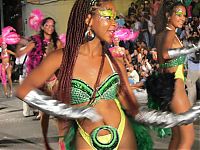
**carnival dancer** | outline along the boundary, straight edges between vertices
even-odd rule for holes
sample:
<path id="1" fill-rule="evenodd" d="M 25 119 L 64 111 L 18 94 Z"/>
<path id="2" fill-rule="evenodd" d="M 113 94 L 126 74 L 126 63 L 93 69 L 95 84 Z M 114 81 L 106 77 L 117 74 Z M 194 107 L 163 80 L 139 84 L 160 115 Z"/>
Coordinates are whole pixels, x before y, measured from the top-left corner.
<path id="1" fill-rule="evenodd" d="M 12 80 L 11 78 L 13 65 L 12 67 L 12 64 L 10 62 L 10 55 L 14 55 L 15 57 L 15 53 L 10 50 L 7 49 L 7 44 L 3 42 L 2 45 L 2 49 L 0 59 L 1 57 L 2 63 L 0 64 L 1 70 L 1 79 L 3 87 L 4 93 L 5 96 L 8 97 L 12 97 L 13 93 Z M 7 80 L 8 79 L 9 87 L 9 91 L 8 93 L 7 84 Z"/>
<path id="2" fill-rule="evenodd" d="M 31 36 L 29 42 L 23 50 L 17 51 L 18 58 L 24 54 L 27 54 L 27 59 L 25 63 L 26 67 L 26 73 L 27 75 L 31 73 L 33 69 L 37 67 L 46 56 L 51 52 L 58 49 L 62 48 L 62 44 L 58 37 L 58 35 L 55 29 L 55 23 L 56 23 L 54 19 L 50 17 L 48 17 L 43 19 L 40 27 L 40 31 L 38 35 Z M 49 120 L 49 116 L 42 112 L 39 112 L 39 115 L 36 117 L 41 120 L 42 133 L 43 133 L 44 140 L 45 146 L 47 150 L 51 148 L 50 147 L 48 143 L 47 135 Z M 52 74 L 52 78 L 51 76 L 44 84 L 40 86 L 41 90 L 45 92 L 48 95 L 52 95 L 52 88 L 56 82 L 57 78 L 55 74 Z M 28 106 L 22 105 L 26 107 L 22 108 L 25 109 Z M 39 79 L 40 75 L 38 75 Z"/>
<path id="3" fill-rule="evenodd" d="M 112 147 L 116 147 L 120 149 L 124 148 L 129 149 L 136 149 L 134 134 L 126 117 L 121 108 L 120 102 L 117 99 L 117 90 L 121 81 L 124 86 L 124 88 L 121 88 L 120 93 L 125 89 L 127 102 L 121 98 L 121 103 L 123 103 L 124 107 L 130 108 L 129 111 L 133 114 L 137 112 L 137 104 L 130 88 L 125 87 L 130 83 L 128 83 L 126 71 L 123 67 L 123 62 L 116 62 L 111 56 L 109 52 L 101 42 L 106 42 L 111 44 L 112 40 L 112 35 L 117 26 L 116 22 L 114 21 L 116 14 L 115 7 L 111 1 L 94 1 L 76 0 L 69 19 L 68 28 L 66 39 L 68 39 L 66 45 L 65 50 L 56 52 L 49 55 L 43 63 L 36 69 L 31 74 L 18 89 L 18 96 L 23 99 L 27 93 L 32 89 L 36 87 L 46 80 L 47 77 L 59 68 L 60 68 L 59 75 L 59 85 L 57 93 L 58 98 L 65 103 L 73 105 L 77 107 L 93 106 L 102 117 L 104 120 L 94 123 L 87 119 L 77 120 L 70 126 L 78 125 L 78 131 L 76 135 L 76 149 L 92 149 L 96 143 L 92 144 L 90 140 L 90 133 L 94 130 L 92 137 L 95 141 L 97 130 L 101 130 L 100 134 L 102 141 L 109 142 L 110 136 L 112 137 L 114 141 Z M 39 74 L 43 74 L 34 85 L 30 82 L 34 81 Z M 132 139 L 131 141 L 127 141 L 127 138 Z M 108 134 L 107 130 L 112 133 Z M 114 132 L 115 136 L 111 136 Z M 107 115 L 112 113 L 112 116 Z M 128 101 L 131 104 L 127 104 Z M 120 95 L 124 97 L 121 93 Z"/>
<path id="4" fill-rule="evenodd" d="M 119 45 L 120 41 L 126 42 L 128 41 L 132 41 L 132 42 L 136 40 L 139 34 L 139 32 L 138 31 L 134 31 L 131 29 L 130 29 L 123 27 L 118 27 L 114 33 L 113 34 L 113 47 L 109 48 L 109 50 L 111 53 L 113 57 L 123 58 L 124 64 L 127 69 L 131 66 L 131 60 L 132 62 L 131 57 L 129 51 L 123 47 Z"/>
<path id="5" fill-rule="evenodd" d="M 108 150 L 121 149 L 137 149 L 135 136 L 127 116 L 135 117 L 136 120 L 145 123 L 161 124 L 169 127 L 184 123 L 188 123 L 188 121 L 183 121 L 183 118 L 187 120 L 189 115 L 193 117 L 189 121 L 190 122 L 197 118 L 200 112 L 197 110 L 200 106 L 195 107 L 195 110 L 192 109 L 187 116 L 187 119 L 183 117 L 183 115 L 178 116 L 164 112 L 162 113 L 142 109 L 138 110 L 138 104 L 130 88 L 126 71 L 122 61 L 113 58 L 106 45 L 112 43 L 112 37 L 117 25 L 115 21 L 116 11 L 114 5 L 111 0 L 76 0 L 71 11 L 66 36 L 67 42 L 64 50 L 57 50 L 48 55 L 44 61 L 36 68 L 32 72 L 17 89 L 17 96 L 22 99 L 27 103 L 55 116 L 67 119 L 64 123 L 65 133 L 60 135 L 60 149 L 98 149 Z M 56 98 L 59 100 L 54 100 L 38 91 L 33 90 L 43 84 L 59 67 L 58 82 L 58 89 L 56 92 Z M 192 111 L 193 115 L 190 115 Z M 42 74 L 39 78 L 37 77 Z"/>
<path id="6" fill-rule="evenodd" d="M 2 41 L 1 45 L 2 49 L 0 58 L 2 59 L 2 63 L 0 67 L 1 77 L 2 82 L 4 91 L 4 95 L 7 97 L 12 97 L 13 92 L 12 83 L 11 75 L 12 73 L 12 69 L 13 67 L 10 62 L 10 55 L 14 55 L 15 57 L 15 53 L 10 50 L 7 49 L 7 44 L 17 44 L 19 42 L 20 38 L 20 37 L 16 32 L 16 31 L 13 27 L 9 26 L 2 28 Z M 7 87 L 7 80 L 8 78 L 9 87 L 10 89 L 8 94 Z"/>
<path id="7" fill-rule="evenodd" d="M 161 8 L 158 14 L 157 19 L 156 26 L 157 32 L 156 43 L 156 47 L 158 51 L 158 59 L 160 66 L 160 73 L 151 75 L 147 80 L 146 83 L 148 95 L 151 97 L 149 104 L 153 102 L 157 104 L 153 106 L 159 106 L 160 109 L 165 110 L 169 110 L 173 112 L 178 114 L 183 113 L 187 111 L 191 108 L 191 105 L 185 90 L 184 63 L 186 55 L 196 51 L 200 45 L 197 47 L 193 46 L 189 47 L 183 47 L 182 43 L 179 39 L 176 34 L 176 28 L 182 28 L 185 21 L 186 15 L 186 9 L 183 3 L 178 1 L 170 0 L 164 0 Z M 172 150 L 191 149 L 194 141 L 194 129 L 193 124 L 189 124 L 184 126 L 180 126 L 172 128 L 172 137 L 169 145 L 169 149 Z"/>

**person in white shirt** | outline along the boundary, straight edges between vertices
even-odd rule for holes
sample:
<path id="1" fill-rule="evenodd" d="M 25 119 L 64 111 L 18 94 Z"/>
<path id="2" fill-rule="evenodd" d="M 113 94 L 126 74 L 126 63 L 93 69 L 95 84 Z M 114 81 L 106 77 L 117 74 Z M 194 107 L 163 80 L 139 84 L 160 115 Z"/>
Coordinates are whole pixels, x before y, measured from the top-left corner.
<path id="1" fill-rule="evenodd" d="M 192 106 L 196 101 L 197 99 L 197 92 L 196 85 L 197 81 L 200 81 L 200 60 L 195 61 L 195 57 L 196 57 L 194 53 L 189 55 L 188 56 L 188 62 L 187 60 L 188 68 L 187 78 L 186 82 L 188 94 L 189 99 L 191 103 Z"/>
<path id="2" fill-rule="evenodd" d="M 133 23 L 132 28 L 134 31 L 140 31 L 141 30 L 141 26 L 142 26 L 138 16 L 135 17 L 135 22 Z"/>
<path id="3" fill-rule="evenodd" d="M 135 70 L 133 65 L 131 65 L 129 66 L 128 75 L 128 79 L 131 85 L 136 83 L 139 82 L 139 75 L 136 70 Z"/>
<path id="4" fill-rule="evenodd" d="M 155 46 L 155 36 L 156 32 L 154 23 L 151 21 L 150 16 L 146 16 L 146 20 L 148 24 L 148 29 L 150 38 L 149 39 L 151 49 L 152 48 L 156 47 Z"/>
<path id="5" fill-rule="evenodd" d="M 25 58 L 26 60 L 26 54 L 21 55 L 23 56 L 17 57 L 16 58 L 15 63 L 16 65 L 23 64 L 23 74 L 19 75 L 19 84 L 21 84 L 27 75 L 26 72 L 26 66 L 24 61 L 26 61 Z M 28 117 L 34 115 L 33 110 L 31 109 L 27 103 L 23 102 L 23 115 L 24 117 Z M 27 39 L 22 37 L 17 45 L 16 49 L 18 50 L 16 51 L 21 51 L 25 49 L 27 44 L 28 44 L 28 40 Z M 24 62 L 24 65 L 23 63 Z"/>

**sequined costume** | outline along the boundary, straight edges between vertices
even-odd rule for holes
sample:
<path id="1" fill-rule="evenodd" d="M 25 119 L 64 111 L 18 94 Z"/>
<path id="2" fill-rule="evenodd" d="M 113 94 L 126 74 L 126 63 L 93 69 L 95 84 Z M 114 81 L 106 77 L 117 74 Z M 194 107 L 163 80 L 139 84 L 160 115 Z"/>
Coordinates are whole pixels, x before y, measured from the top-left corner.
<path id="1" fill-rule="evenodd" d="M 114 69 L 110 60 L 108 56 L 106 54 L 106 57 L 108 60 L 113 73 L 106 78 L 98 88 L 98 89 L 95 96 L 95 104 L 99 101 L 114 101 L 118 109 L 120 114 L 120 118 L 121 118 L 117 129 L 113 127 L 108 125 L 103 125 L 96 128 L 91 132 L 91 134 L 87 133 L 82 127 L 81 123 L 77 120 L 73 122 L 68 134 L 65 137 L 65 141 L 66 149 L 75 149 L 74 145 L 70 142 L 74 137 L 76 132 L 79 132 L 81 136 L 85 141 L 93 150 L 100 149 L 110 149 L 117 150 L 124 131 L 126 119 L 125 114 L 118 99 L 117 98 L 118 89 L 120 84 L 120 79 L 118 74 Z M 89 102 L 93 94 L 94 90 L 86 83 L 82 80 L 78 79 L 72 79 L 71 84 L 72 82 L 71 99 L 71 104 L 74 105 Z M 110 131 L 110 134 L 105 135 L 97 137 L 97 132 L 102 129 Z M 105 147 L 112 145 L 107 143 L 112 143 L 114 144 L 110 147 Z M 97 145 L 95 141 L 100 141 Z M 112 140 L 116 142 L 111 142 Z"/>
<path id="2" fill-rule="evenodd" d="M 119 135 L 119 141 L 116 147 L 117 148 L 112 149 L 114 150 L 117 150 L 118 147 L 123 134 L 124 129 L 125 125 L 125 115 L 122 109 L 121 108 L 119 101 L 116 98 L 115 101 L 120 112 L 121 118 L 119 125 L 117 129 L 117 131 Z M 78 122 L 77 123 L 78 127 L 78 131 L 79 131 L 81 135 L 87 143 L 89 145 L 95 150 L 96 149 L 92 147 L 94 146 L 91 144 L 91 139 L 90 135 L 86 132 L 84 130 Z M 112 135 L 110 134 L 106 134 L 108 135 L 98 136 L 99 140 L 103 143 L 109 143 L 110 139 L 112 139 Z"/>
<path id="3" fill-rule="evenodd" d="M 10 66 L 10 64 L 8 61 L 7 63 L 3 62 L 0 64 L 0 66 L 1 80 L 3 85 L 6 85 L 7 83 L 6 73 L 6 69 Z M 1 52 L 1 59 L 7 59 L 8 58 L 9 60 L 10 57 L 6 50 L 4 51 L 6 52 Z"/>
<path id="4" fill-rule="evenodd" d="M 120 81 L 118 73 L 115 72 L 113 67 L 108 57 L 107 57 L 110 63 L 113 73 L 107 77 L 104 81 L 98 88 L 95 98 L 95 102 L 102 100 L 113 100 L 117 98 L 117 94 L 118 88 Z M 72 105 L 79 104 L 86 102 L 89 102 L 93 94 L 94 90 L 86 83 L 82 80 L 78 79 L 72 79 L 72 84 L 71 97 L 71 103 Z M 121 140 L 125 124 L 125 117 L 123 112 L 121 108 L 118 100 L 115 100 L 116 103 L 119 109 L 121 115 L 121 119 L 120 124 L 118 129 L 116 129 L 117 133 L 117 134 Z M 92 149 L 95 149 L 92 143 L 92 140 L 91 135 L 90 135 L 86 132 L 84 130 L 81 126 L 77 119 L 76 121 L 77 126 L 78 124 L 78 130 L 85 141 L 90 145 Z M 112 134 L 108 134 L 104 136 L 100 136 L 100 141 L 102 142 L 109 143 L 111 135 Z M 119 144 L 120 139 L 117 145 L 116 146 Z"/>
<path id="5" fill-rule="evenodd" d="M 167 68 L 174 67 L 178 66 L 176 71 L 175 74 L 175 79 L 178 79 L 179 78 L 183 80 L 184 82 L 184 76 L 183 71 L 184 67 L 183 69 L 184 65 L 182 64 L 184 64 L 186 56 L 182 55 L 178 57 L 162 64 L 160 64 L 160 68 Z"/>

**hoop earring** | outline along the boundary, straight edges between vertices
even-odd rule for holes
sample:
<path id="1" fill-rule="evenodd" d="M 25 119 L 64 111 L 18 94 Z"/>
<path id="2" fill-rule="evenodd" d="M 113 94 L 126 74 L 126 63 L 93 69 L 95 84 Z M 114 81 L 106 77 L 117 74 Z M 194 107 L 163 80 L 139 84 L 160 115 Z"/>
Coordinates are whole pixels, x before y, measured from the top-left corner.
<path id="1" fill-rule="evenodd" d="M 92 41 L 95 37 L 96 36 L 94 32 L 91 28 L 92 27 L 88 27 L 87 31 L 85 33 L 85 39 L 88 41 Z"/>

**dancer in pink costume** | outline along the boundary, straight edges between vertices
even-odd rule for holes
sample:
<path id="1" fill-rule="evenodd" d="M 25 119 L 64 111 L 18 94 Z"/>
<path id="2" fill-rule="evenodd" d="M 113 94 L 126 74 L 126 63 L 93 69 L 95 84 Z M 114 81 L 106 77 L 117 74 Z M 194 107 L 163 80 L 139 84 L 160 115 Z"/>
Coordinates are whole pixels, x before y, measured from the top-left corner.
<path id="1" fill-rule="evenodd" d="M 12 97 L 12 81 L 11 77 L 12 69 L 12 65 L 10 63 L 10 55 L 14 55 L 15 57 L 15 53 L 10 50 L 7 49 L 7 44 L 15 44 L 19 42 L 20 38 L 16 31 L 13 27 L 9 26 L 6 27 L 2 29 L 1 47 L 2 49 L 1 54 L 2 64 L 0 66 L 0 70 L 2 83 L 3 85 L 4 95 L 7 97 Z M 9 86 L 10 90 L 8 94 L 7 87 L 7 79 L 8 77 Z M 7 74 L 7 78 L 6 76 Z"/>
<path id="2" fill-rule="evenodd" d="M 7 45 L 8 44 L 4 43 L 2 45 L 2 50 L 1 55 L 2 63 L 0 64 L 1 74 L 1 79 L 3 87 L 4 93 L 5 96 L 8 97 L 10 97 L 8 96 L 12 97 L 12 82 L 11 75 L 13 66 L 10 63 L 10 54 L 15 56 L 15 53 L 10 50 L 7 49 Z M 8 77 L 9 86 L 10 90 L 8 94 L 7 83 L 7 79 Z"/>

